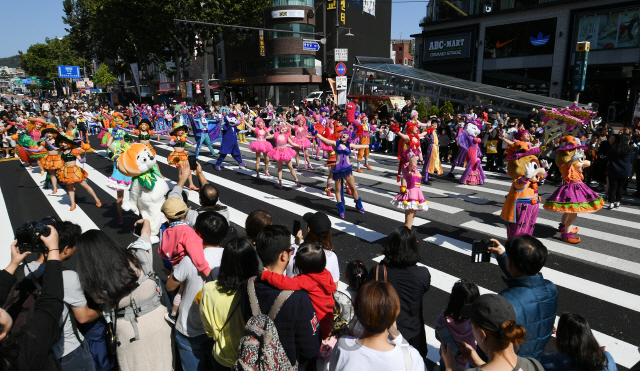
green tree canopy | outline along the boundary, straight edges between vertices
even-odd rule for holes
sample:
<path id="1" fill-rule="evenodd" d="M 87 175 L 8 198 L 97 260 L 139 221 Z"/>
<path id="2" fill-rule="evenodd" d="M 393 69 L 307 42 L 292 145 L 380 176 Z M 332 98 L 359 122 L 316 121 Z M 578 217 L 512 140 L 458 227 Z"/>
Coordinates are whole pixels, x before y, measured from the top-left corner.
<path id="1" fill-rule="evenodd" d="M 21 60 L 20 64 L 27 74 L 31 76 L 48 77 L 58 77 L 57 65 L 72 65 L 77 66 L 81 65 L 81 58 L 73 48 L 67 38 L 60 39 L 56 38 L 52 39 L 46 38 L 44 43 L 40 43 L 32 45 L 28 48 L 26 53 L 19 52 Z"/>
<path id="2" fill-rule="evenodd" d="M 96 84 L 103 85 L 108 85 L 113 84 L 118 80 L 110 73 L 109 68 L 106 64 L 102 64 L 95 72 L 94 77 L 93 75 L 93 80 Z"/>

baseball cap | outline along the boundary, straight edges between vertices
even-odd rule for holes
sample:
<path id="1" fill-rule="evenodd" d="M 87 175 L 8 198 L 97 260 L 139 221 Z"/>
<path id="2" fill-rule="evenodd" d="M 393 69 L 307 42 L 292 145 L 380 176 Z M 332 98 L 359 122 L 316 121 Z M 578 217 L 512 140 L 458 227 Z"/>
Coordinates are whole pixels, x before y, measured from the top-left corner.
<path id="1" fill-rule="evenodd" d="M 164 215 L 169 219 L 175 220 L 176 219 L 180 219 L 184 217 L 189 209 L 185 202 L 179 198 L 172 197 L 167 199 L 163 204 L 161 210 Z"/>
<path id="2" fill-rule="evenodd" d="M 327 215 L 321 212 L 317 212 L 315 213 L 308 213 L 304 214 L 303 219 L 307 224 L 311 232 L 319 236 L 324 237 L 328 235 L 331 229 L 331 222 Z"/>
<path id="3" fill-rule="evenodd" d="M 507 299 L 497 294 L 485 294 L 478 297 L 473 303 L 464 305 L 460 312 L 461 317 L 472 319 L 477 326 L 483 329 L 497 333 L 501 333 L 502 325 L 508 321 L 516 321 L 515 311 L 512 305 Z"/>

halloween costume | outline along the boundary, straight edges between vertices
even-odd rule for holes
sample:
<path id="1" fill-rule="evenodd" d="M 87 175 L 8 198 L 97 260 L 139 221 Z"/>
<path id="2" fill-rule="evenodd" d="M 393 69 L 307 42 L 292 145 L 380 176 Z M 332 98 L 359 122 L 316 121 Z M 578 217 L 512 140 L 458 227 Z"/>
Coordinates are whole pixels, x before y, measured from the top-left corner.
<path id="1" fill-rule="evenodd" d="M 223 117 L 223 123 L 221 127 L 222 141 L 219 153 L 219 157 L 215 165 L 215 170 L 221 170 L 220 165 L 224 160 L 227 154 L 231 154 L 241 168 L 247 164 L 243 162 L 237 138 L 238 128 L 236 127 L 239 123 L 236 114 L 231 113 Z"/>
<path id="2" fill-rule="evenodd" d="M 287 163 L 296 155 L 296 151 L 290 147 L 287 146 L 290 135 L 289 133 L 283 134 L 282 135 L 278 130 L 275 135 L 275 139 L 276 147 L 269 151 L 268 155 L 271 160 Z"/>
<path id="3" fill-rule="evenodd" d="M 195 157 L 198 157 L 202 145 L 205 144 L 211 153 L 211 157 L 218 157 L 218 155 L 212 147 L 212 142 L 220 141 L 220 128 L 219 123 L 208 119 L 205 116 L 204 111 L 200 111 L 200 119 L 192 119 L 193 124 L 194 134 L 196 141 Z"/>
<path id="4" fill-rule="evenodd" d="M 150 141 L 151 137 L 155 134 L 154 129 L 150 121 L 146 119 L 142 119 L 138 124 L 136 129 L 133 131 L 136 136 L 137 134 L 139 141 Z M 153 155 L 155 155 L 156 151 L 150 143 L 142 143 L 147 146 Z M 141 131 L 141 127 L 144 123 L 148 126 L 145 134 Z M 123 139 L 118 141 L 121 142 Z M 114 140 L 115 142 L 115 137 Z"/>
<path id="5" fill-rule="evenodd" d="M 361 123 L 358 127 L 358 131 L 357 134 L 359 138 L 359 144 L 369 146 L 371 142 L 370 140 L 371 130 L 375 130 L 368 122 L 368 117 L 364 114 L 360 115 Z M 367 169 L 372 170 L 368 163 L 368 160 L 370 152 L 370 147 L 365 149 L 358 149 L 357 160 L 358 172 L 363 172 L 360 168 L 360 162 L 364 159 L 364 165 Z"/>
<path id="6" fill-rule="evenodd" d="M 414 153 L 420 153 L 420 134 L 415 133 L 417 126 L 408 121 L 406 129 L 406 135 L 410 138 L 408 142 L 401 138 L 399 142 L 398 149 L 398 160 L 400 161 L 397 174 L 397 182 L 400 182 L 401 174 L 403 167 L 404 167 L 406 158 L 402 155 L 411 149 Z M 400 130 L 397 124 L 391 124 L 391 130 L 397 134 Z"/>
<path id="7" fill-rule="evenodd" d="M 520 141 L 513 144 L 508 147 L 506 160 L 508 169 L 508 175 L 514 180 L 502 208 L 501 218 L 507 223 L 507 239 L 524 235 L 533 235 L 539 210 L 539 204 L 542 200 L 538 195 L 538 182 L 544 179 L 546 175 L 545 169 L 541 167 L 536 155 L 540 152 L 540 148 L 531 148 L 531 144 Z"/>
<path id="8" fill-rule="evenodd" d="M 60 154 L 61 158 L 64 163 L 62 167 L 56 172 L 56 176 L 61 183 L 69 184 L 74 183 L 79 183 L 86 180 L 88 177 L 88 173 L 76 164 L 72 165 L 67 165 L 68 162 L 74 162 L 78 161 L 77 156 L 81 156 L 82 152 L 78 149 L 77 150 L 78 144 L 72 138 L 62 135 L 58 135 L 56 138 L 56 144 L 58 148 L 61 142 L 66 141 L 70 146 L 71 151 L 67 153 L 64 149 L 60 148 Z"/>
<path id="9" fill-rule="evenodd" d="M 423 182 L 429 182 L 429 168 L 432 167 L 431 161 L 434 148 L 438 148 L 435 144 L 437 140 L 437 135 L 434 128 L 430 127 L 431 128 L 426 129 L 426 134 L 421 144 L 423 155 L 424 160 L 421 174 Z"/>
<path id="10" fill-rule="evenodd" d="M 184 149 L 186 146 L 187 135 L 186 133 L 188 129 L 185 125 L 179 123 L 175 123 L 171 131 L 170 144 L 174 147 L 174 151 L 168 156 L 168 164 L 175 167 L 179 167 L 188 166 L 188 154 Z M 180 129 L 184 130 L 180 136 L 175 136 Z M 184 148 L 180 151 L 175 150 L 177 148 Z"/>
<path id="11" fill-rule="evenodd" d="M 107 183 L 107 187 L 114 190 L 128 190 L 131 184 L 132 178 L 123 174 L 118 170 L 117 165 L 117 158 L 130 147 L 130 143 L 132 142 L 130 135 L 126 135 L 122 141 L 112 142 L 112 145 L 115 149 L 115 151 L 110 159 L 113 161 L 113 166 L 112 175 L 108 178 Z M 151 152 L 155 155 L 155 151 Z"/>
<path id="12" fill-rule="evenodd" d="M 268 135 L 269 129 L 267 128 L 260 129 L 260 128 L 256 126 L 253 129 L 257 139 L 250 144 L 249 149 L 257 153 L 263 153 L 268 154 L 273 148 L 272 144 L 266 140 L 266 136 Z M 256 121 L 257 122 L 258 120 L 263 121 L 259 117 Z"/>
<path id="13" fill-rule="evenodd" d="M 459 153 L 456 159 L 457 162 L 461 152 L 463 153 L 467 163 L 465 170 L 460 179 L 460 183 L 471 185 L 483 185 L 486 178 L 481 162 L 482 154 L 479 145 L 481 139 L 476 137 L 480 134 L 480 130 L 474 122 L 468 122 L 456 140 L 459 145 Z M 455 166 L 453 163 L 450 172 L 452 173 Z"/>
<path id="14" fill-rule="evenodd" d="M 405 165 L 404 163 L 402 170 L 402 177 L 406 182 L 406 186 L 400 186 L 400 192 L 390 202 L 397 207 L 404 210 L 409 210 L 428 211 L 428 201 L 425 200 L 421 187 L 422 176 L 415 165 L 412 170 L 409 170 L 409 156 L 417 156 L 417 150 L 408 149 L 403 156 Z M 412 155 L 408 155 L 410 151 Z"/>

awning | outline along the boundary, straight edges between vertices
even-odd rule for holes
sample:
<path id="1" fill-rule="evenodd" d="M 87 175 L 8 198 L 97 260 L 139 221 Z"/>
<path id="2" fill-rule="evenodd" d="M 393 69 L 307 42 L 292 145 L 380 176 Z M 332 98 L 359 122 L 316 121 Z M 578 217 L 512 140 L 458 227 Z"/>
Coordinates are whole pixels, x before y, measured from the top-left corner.
<path id="1" fill-rule="evenodd" d="M 209 86 L 210 91 L 211 90 L 216 89 L 220 87 L 220 85 L 215 85 L 213 86 Z"/>
<path id="2" fill-rule="evenodd" d="M 175 91 L 175 89 L 163 89 L 161 90 L 157 90 L 156 93 L 167 93 L 173 91 Z"/>

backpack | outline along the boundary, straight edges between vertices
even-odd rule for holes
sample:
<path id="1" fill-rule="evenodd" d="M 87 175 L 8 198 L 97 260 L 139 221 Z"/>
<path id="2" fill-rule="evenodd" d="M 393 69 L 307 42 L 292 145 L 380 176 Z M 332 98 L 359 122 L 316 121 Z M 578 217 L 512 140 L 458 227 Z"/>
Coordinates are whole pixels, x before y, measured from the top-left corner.
<path id="1" fill-rule="evenodd" d="M 246 370 L 259 371 L 281 370 L 282 371 L 296 371 L 299 364 L 291 365 L 287 355 L 280 341 L 276 326 L 273 321 L 284 303 L 293 292 L 292 290 L 283 290 L 278 296 L 271 308 L 268 315 L 261 313 L 257 298 L 255 291 L 255 276 L 248 280 L 247 289 L 251 306 L 252 316 L 247 322 L 245 328 L 244 335 L 241 339 L 238 354 L 238 358 L 232 368 L 235 371 L 242 371 Z"/>
<path id="2" fill-rule="evenodd" d="M 12 287 L 6 300 L 3 307 L 13 320 L 12 332 L 16 332 L 26 323 L 33 317 L 35 303 L 41 293 L 42 277 L 35 278 L 33 274 L 27 280 L 24 270 L 28 265 L 24 265 L 23 269 L 16 269 L 15 276 L 17 280 L 16 284 Z"/>

